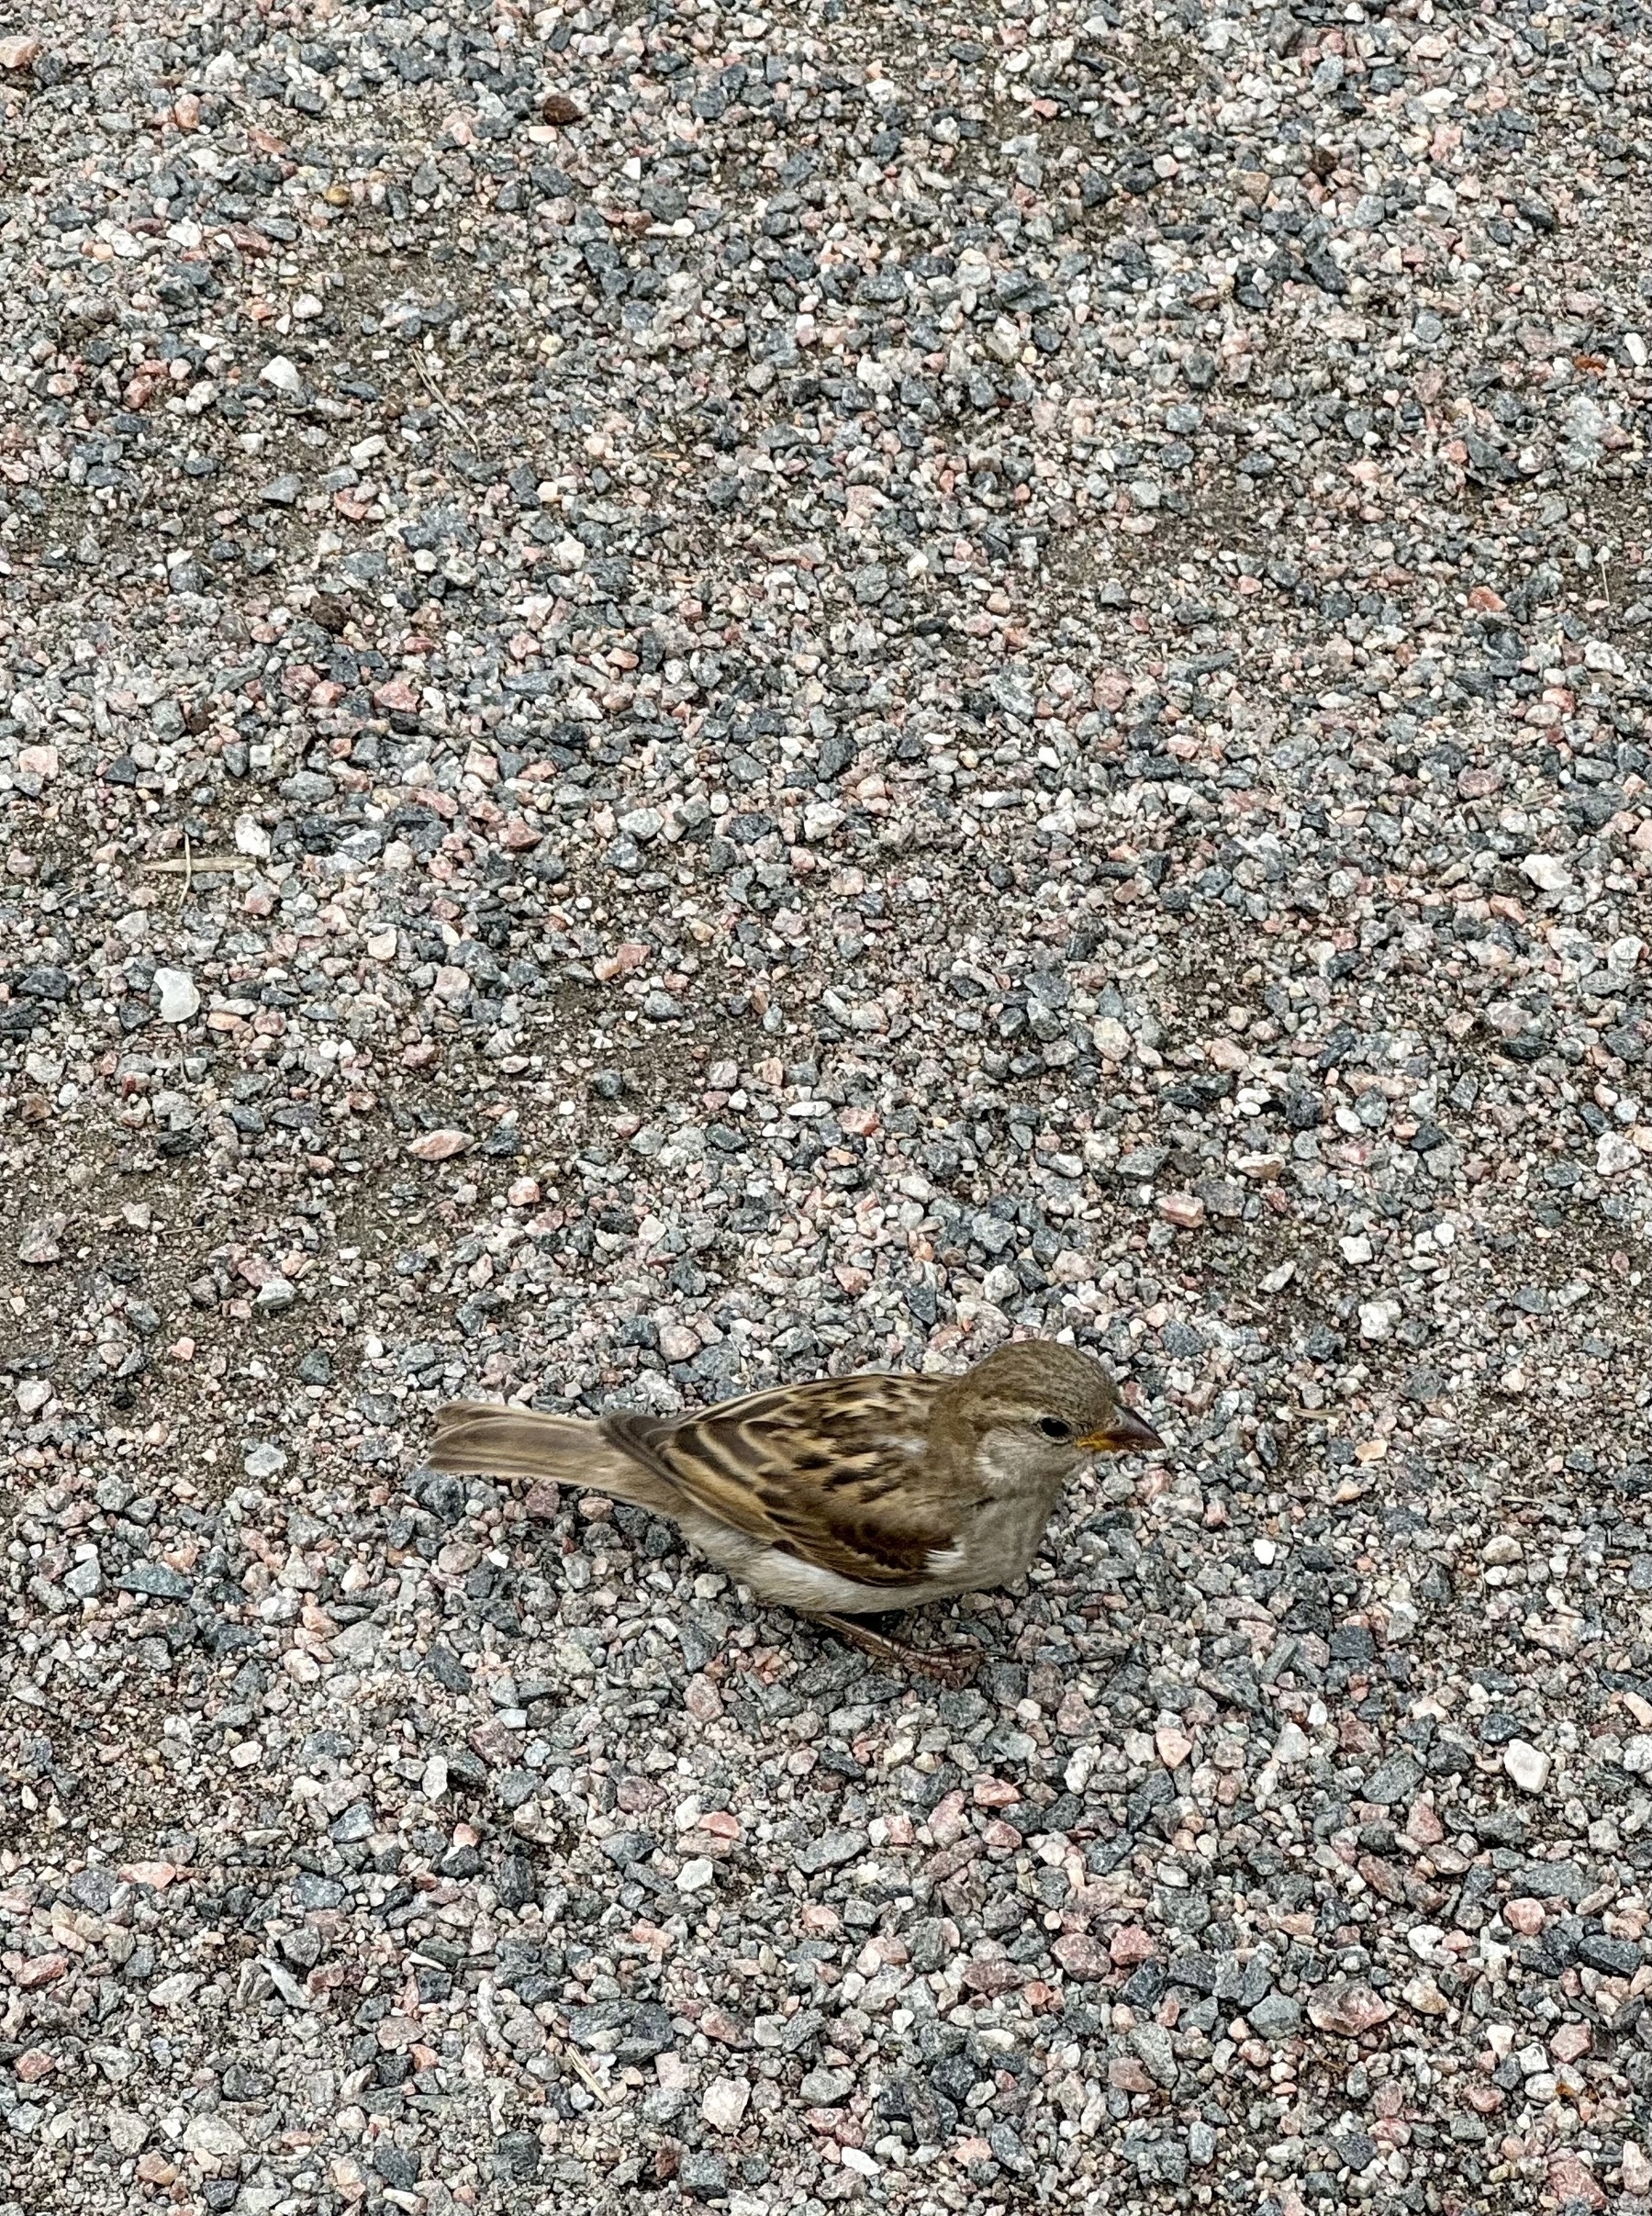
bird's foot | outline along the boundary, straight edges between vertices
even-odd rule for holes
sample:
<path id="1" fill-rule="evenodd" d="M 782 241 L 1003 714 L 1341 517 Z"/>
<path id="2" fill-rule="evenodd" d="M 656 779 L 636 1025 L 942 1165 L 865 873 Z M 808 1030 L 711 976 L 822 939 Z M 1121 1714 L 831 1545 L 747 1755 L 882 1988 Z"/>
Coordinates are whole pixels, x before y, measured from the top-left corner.
<path id="1" fill-rule="evenodd" d="M 976 1646 L 948 1650 L 921 1649 L 870 1629 L 852 1618 L 828 1614 L 816 1618 L 849 1643 L 878 1660 L 921 1673 L 954 1690 L 970 1683 L 986 1657 Z"/>

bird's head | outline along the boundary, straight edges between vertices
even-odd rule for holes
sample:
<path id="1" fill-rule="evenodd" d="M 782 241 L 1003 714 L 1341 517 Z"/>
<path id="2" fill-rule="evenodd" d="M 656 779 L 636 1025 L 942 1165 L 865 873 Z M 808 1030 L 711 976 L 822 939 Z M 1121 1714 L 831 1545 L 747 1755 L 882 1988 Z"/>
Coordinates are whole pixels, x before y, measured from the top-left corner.
<path id="1" fill-rule="evenodd" d="M 1164 1445 L 1155 1431 L 1120 1401 L 1114 1382 L 1099 1361 L 1076 1349 L 1055 1341 L 1031 1340 L 1003 1344 L 959 1380 L 954 1394 L 956 1417 L 996 1451 L 993 1457 L 1033 1478 L 1064 1478 L 1088 1455 L 1154 1450 Z"/>

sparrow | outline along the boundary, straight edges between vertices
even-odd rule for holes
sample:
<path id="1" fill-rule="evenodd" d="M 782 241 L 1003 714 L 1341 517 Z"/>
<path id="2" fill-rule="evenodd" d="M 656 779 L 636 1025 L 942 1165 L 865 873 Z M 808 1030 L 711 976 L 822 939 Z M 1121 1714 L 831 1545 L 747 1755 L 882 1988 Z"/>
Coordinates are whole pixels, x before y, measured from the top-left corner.
<path id="1" fill-rule="evenodd" d="M 1030 1340 L 1004 1344 L 962 1376 L 864 1373 L 768 1388 L 671 1419 L 617 1410 L 595 1422 L 491 1403 L 456 1402 L 440 1409 L 429 1465 L 438 1471 L 559 1483 L 598 1491 L 674 1520 L 698 1549 L 732 1572 L 758 1599 L 817 1619 L 865 1651 L 951 1678 L 955 1662 L 872 1631 L 851 1619 L 1010 1584 L 1028 1570 L 1063 1485 L 1088 1456 L 1161 1449 L 1157 1434 L 1120 1400 L 1112 1378 L 1097 1360 L 1064 1343 Z"/>

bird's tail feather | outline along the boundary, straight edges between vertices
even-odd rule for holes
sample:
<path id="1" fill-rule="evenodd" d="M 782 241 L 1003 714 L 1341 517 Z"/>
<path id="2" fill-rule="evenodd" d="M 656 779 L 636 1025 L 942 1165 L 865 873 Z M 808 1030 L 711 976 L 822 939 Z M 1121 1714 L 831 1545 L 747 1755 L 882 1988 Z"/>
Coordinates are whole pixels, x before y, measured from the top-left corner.
<path id="1" fill-rule="evenodd" d="M 682 1505 L 664 1481 L 603 1436 L 595 1423 L 498 1404 L 457 1402 L 438 1411 L 436 1438 L 426 1459 L 430 1467 L 447 1472 L 495 1475 L 530 1482 L 544 1481 L 602 1492 L 660 1513 L 675 1513 Z"/>

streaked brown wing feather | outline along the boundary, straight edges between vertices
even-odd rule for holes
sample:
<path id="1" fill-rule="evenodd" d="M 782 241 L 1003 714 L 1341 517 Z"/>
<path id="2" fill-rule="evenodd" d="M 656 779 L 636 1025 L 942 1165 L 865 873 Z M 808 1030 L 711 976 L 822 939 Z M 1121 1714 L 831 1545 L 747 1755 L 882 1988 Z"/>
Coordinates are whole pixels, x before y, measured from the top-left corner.
<path id="1" fill-rule="evenodd" d="M 662 1422 L 619 1413 L 603 1420 L 605 1435 L 675 1486 L 690 1505 L 752 1538 L 768 1543 L 821 1569 L 866 1584 L 897 1586 L 924 1576 L 932 1556 L 954 1544 L 959 1502 L 943 1498 L 927 1459 L 906 1443 L 924 1436 L 941 1379 L 867 1375 L 763 1391 L 726 1403 L 705 1414 Z"/>

